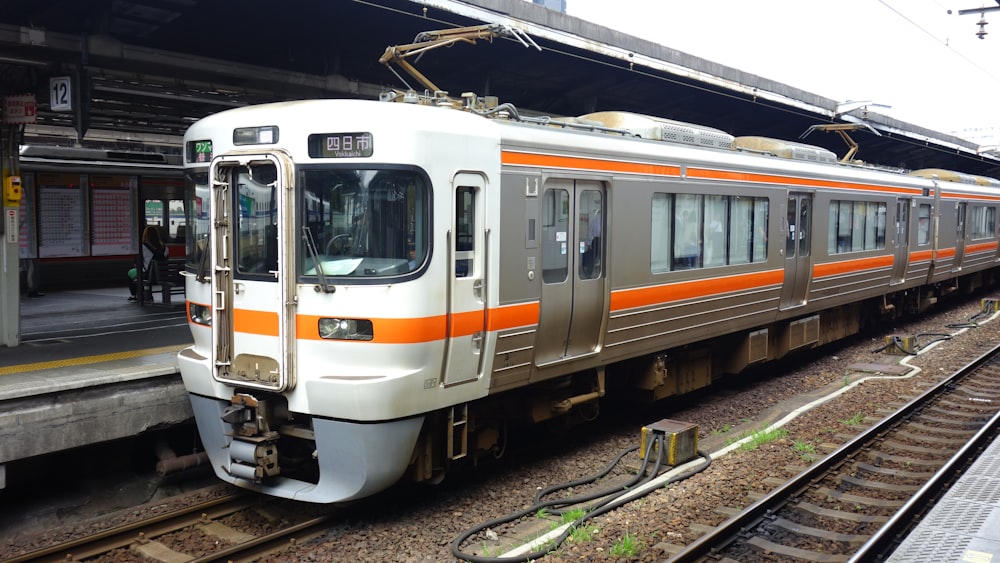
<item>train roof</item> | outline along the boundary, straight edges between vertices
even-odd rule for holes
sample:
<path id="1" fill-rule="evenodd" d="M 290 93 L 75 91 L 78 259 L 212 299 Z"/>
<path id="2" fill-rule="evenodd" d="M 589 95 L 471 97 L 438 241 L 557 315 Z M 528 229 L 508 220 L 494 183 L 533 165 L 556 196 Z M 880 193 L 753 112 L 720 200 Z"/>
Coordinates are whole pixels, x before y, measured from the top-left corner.
<path id="1" fill-rule="evenodd" d="M 1000 180 L 953 171 L 937 169 L 910 171 L 872 166 L 860 161 L 841 162 L 835 153 L 824 148 L 797 142 L 758 136 L 734 137 L 718 129 L 664 118 L 628 112 L 607 111 L 567 117 L 533 116 L 522 115 L 512 104 L 500 104 L 493 98 L 464 94 L 461 101 L 446 97 L 418 95 L 412 92 L 402 94 L 393 92 L 382 97 L 381 101 L 341 99 L 305 100 L 265 104 L 232 109 L 207 117 L 194 124 L 185 135 L 186 141 L 207 137 L 206 129 L 223 124 L 242 127 L 273 125 L 271 111 L 287 112 L 290 121 L 303 124 L 308 132 L 322 133 L 321 116 L 329 105 L 365 108 L 381 105 L 382 115 L 389 115 L 401 126 L 411 119 L 420 121 L 420 126 L 444 131 L 456 127 L 470 135 L 526 139 L 522 134 L 511 135 L 506 127 L 513 125 L 520 131 L 562 130 L 584 134 L 635 140 L 759 157 L 770 157 L 771 166 L 787 169 L 780 161 L 830 165 L 842 170 L 852 170 L 851 176 L 864 171 L 890 175 L 903 184 L 926 179 L 961 184 L 975 192 L 984 187 L 992 194 L 1000 185 Z M 442 110 L 429 120 L 419 107 Z M 482 121 L 469 123 L 478 118 L 501 127 L 493 133 Z"/>

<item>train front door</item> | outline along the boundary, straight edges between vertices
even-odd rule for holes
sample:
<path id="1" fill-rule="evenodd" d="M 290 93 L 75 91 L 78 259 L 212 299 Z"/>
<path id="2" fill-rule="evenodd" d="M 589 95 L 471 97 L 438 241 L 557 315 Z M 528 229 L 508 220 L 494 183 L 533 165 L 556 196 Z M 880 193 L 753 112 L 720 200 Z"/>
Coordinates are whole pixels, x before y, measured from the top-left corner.
<path id="1" fill-rule="evenodd" d="M 460 173 L 453 178 L 454 213 L 452 227 L 449 233 L 449 249 L 452 267 L 448 287 L 447 348 L 443 379 L 444 383 L 448 385 L 474 380 L 480 375 L 482 367 L 482 348 L 485 336 L 486 279 L 486 247 L 485 214 L 484 210 L 486 182 L 483 175 L 472 173 Z"/>
<path id="2" fill-rule="evenodd" d="M 804 193 L 790 193 L 787 200 L 785 227 L 785 269 L 780 308 L 787 309 L 805 305 L 811 277 L 812 267 L 810 250 L 812 230 L 811 220 L 812 216 L 812 195 Z"/>
<path id="3" fill-rule="evenodd" d="M 292 207 L 288 193 L 291 164 L 274 154 L 233 157 L 219 157 L 211 164 L 211 258 L 213 370 L 215 380 L 240 387 L 282 391 L 293 385 L 291 360 L 295 334 L 293 287 L 294 277 L 279 275 L 292 260 L 290 253 L 282 250 L 292 238 L 287 231 Z"/>
<path id="4" fill-rule="evenodd" d="M 595 181 L 551 179 L 544 184 L 541 246 L 542 274 L 541 300 L 535 350 L 535 364 L 541 366 L 598 351 L 606 304 L 605 276 L 608 262 L 606 254 L 606 194 L 603 184 Z"/>
<path id="5" fill-rule="evenodd" d="M 896 285 L 904 282 L 909 260 L 909 238 L 910 234 L 909 223 L 910 207 L 912 203 L 912 199 L 902 198 L 897 200 L 896 205 L 895 230 L 894 238 L 893 242 L 894 246 L 894 262 L 893 269 L 890 281 L 890 285 Z"/>

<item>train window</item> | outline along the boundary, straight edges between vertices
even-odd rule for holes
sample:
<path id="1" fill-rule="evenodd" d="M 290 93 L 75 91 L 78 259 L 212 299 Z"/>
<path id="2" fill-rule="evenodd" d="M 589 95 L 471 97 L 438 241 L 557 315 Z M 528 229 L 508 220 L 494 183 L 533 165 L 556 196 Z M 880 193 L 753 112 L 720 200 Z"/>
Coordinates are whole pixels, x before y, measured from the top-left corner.
<path id="1" fill-rule="evenodd" d="M 730 212 L 728 246 L 728 264 L 741 264 L 765 261 L 767 256 L 768 199 L 762 198 L 733 197 L 730 201 Z"/>
<path id="2" fill-rule="evenodd" d="M 661 193 L 654 193 L 652 198 L 651 211 L 651 253 L 650 260 L 652 273 L 659 273 L 669 271 L 671 262 L 670 251 L 671 247 L 670 243 L 672 228 L 672 199 L 669 194 Z"/>
<path id="3" fill-rule="evenodd" d="M 918 209 L 917 245 L 924 245 L 929 244 L 930 240 L 931 220 L 931 205 L 927 204 L 921 204 Z"/>
<path id="4" fill-rule="evenodd" d="M 767 260 L 768 199 L 715 195 L 675 194 L 653 193 L 651 205 L 650 267 L 652 273 L 695 268 L 762 262 Z"/>
<path id="5" fill-rule="evenodd" d="M 188 265 L 203 269 L 203 260 L 206 256 L 204 251 L 207 246 L 207 238 L 209 234 L 209 190 L 207 173 L 200 171 L 195 172 L 189 171 L 186 180 L 186 193 L 189 199 L 185 206 L 185 241 Z"/>
<path id="6" fill-rule="evenodd" d="M 578 268 L 579 279 L 595 279 L 600 277 L 602 265 L 603 216 L 601 212 L 602 204 L 602 192 L 595 190 L 584 190 L 580 195 L 580 205 L 578 211 L 578 231 L 580 238 L 580 252 L 581 258 Z"/>
<path id="7" fill-rule="evenodd" d="M 702 240 L 704 245 L 704 267 L 725 265 L 726 261 L 729 224 L 729 198 L 724 196 L 714 196 L 710 195 L 705 197 L 705 218 Z"/>
<path id="8" fill-rule="evenodd" d="M 476 191 L 475 187 L 461 186 L 456 189 L 455 210 L 455 277 L 466 277 L 474 274 L 475 228 L 475 217 L 476 207 L 475 203 Z"/>
<path id="9" fill-rule="evenodd" d="M 972 239 L 978 239 L 991 238 L 994 236 L 996 223 L 996 208 L 982 205 L 973 205 L 971 208 L 971 235 Z"/>
<path id="10" fill-rule="evenodd" d="M 278 268 L 277 198 L 276 186 L 272 183 L 277 174 L 274 164 L 268 163 L 263 165 L 257 165 L 250 169 L 243 167 L 237 169 L 232 183 L 237 186 L 238 191 L 234 201 L 238 235 L 236 245 L 237 267 L 240 274 L 259 275 L 267 275 Z"/>
<path id="11" fill-rule="evenodd" d="M 674 221 L 673 244 L 674 249 L 673 270 L 679 270 L 700 267 L 702 246 L 699 238 L 703 217 L 703 196 L 694 194 L 676 194 L 674 205 Z"/>
<path id="12" fill-rule="evenodd" d="M 885 249 L 887 204 L 883 202 L 857 201 L 845 201 L 833 200 L 829 208 L 828 250 L 830 254 Z"/>
<path id="13" fill-rule="evenodd" d="M 397 169 L 358 169 L 323 166 L 301 171 L 298 232 L 307 232 L 311 237 L 312 247 L 304 240 L 299 261 L 300 275 L 312 277 L 318 274 L 317 262 L 325 276 L 382 277 L 406 274 L 420 269 L 427 259 L 429 250 L 429 191 L 423 176 L 415 170 Z"/>

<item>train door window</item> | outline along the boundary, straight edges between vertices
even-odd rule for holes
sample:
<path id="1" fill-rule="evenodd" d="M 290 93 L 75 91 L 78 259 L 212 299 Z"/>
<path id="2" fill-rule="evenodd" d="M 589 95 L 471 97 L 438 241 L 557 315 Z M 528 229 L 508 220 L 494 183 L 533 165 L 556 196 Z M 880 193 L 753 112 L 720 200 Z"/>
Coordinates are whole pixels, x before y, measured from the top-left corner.
<path id="1" fill-rule="evenodd" d="M 785 257 L 790 258 L 796 255 L 795 251 L 798 247 L 795 242 L 798 238 L 798 232 L 796 228 L 799 216 L 798 209 L 798 199 L 790 197 L 788 200 L 788 232 L 785 241 Z"/>
<path id="2" fill-rule="evenodd" d="M 466 277 L 474 274 L 475 237 L 476 191 L 475 187 L 459 186 L 456 191 L 455 225 L 456 229 L 455 238 L 455 277 Z"/>
<path id="3" fill-rule="evenodd" d="M 693 194 L 677 194 L 675 197 L 673 251 L 674 249 L 673 270 L 680 270 L 700 267 L 702 247 L 699 238 L 702 222 L 702 196 Z"/>
<path id="4" fill-rule="evenodd" d="M 966 230 L 966 219 L 967 207 L 965 202 L 959 202 L 957 210 L 957 217 L 956 226 L 957 240 L 962 242 L 965 238 Z"/>
<path id="5" fill-rule="evenodd" d="M 670 256 L 672 224 L 672 199 L 669 194 L 661 193 L 654 193 L 651 202 L 651 215 L 650 264 L 652 273 L 666 272 L 670 270 L 671 261 Z"/>
<path id="6" fill-rule="evenodd" d="M 918 216 L 917 241 L 918 245 L 924 245 L 929 244 L 930 240 L 931 222 L 931 205 L 927 204 L 921 204 L 918 208 Z"/>
<path id="7" fill-rule="evenodd" d="M 704 250 L 704 267 L 725 265 L 727 252 L 726 246 L 728 238 L 729 220 L 728 197 L 710 195 L 705 197 L 705 220 L 702 238 Z"/>
<path id="8" fill-rule="evenodd" d="M 580 195 L 580 205 L 578 211 L 578 220 L 577 233 L 579 233 L 581 259 L 578 266 L 578 274 L 580 279 L 594 279 L 600 277 L 602 265 L 602 233 L 604 232 L 602 206 L 602 195 L 600 191 L 594 190 L 584 190 Z"/>
<path id="9" fill-rule="evenodd" d="M 238 271 L 242 274 L 255 275 L 265 275 L 278 270 L 277 194 L 275 184 L 277 173 L 274 164 L 268 163 L 249 167 L 241 167 L 235 172 L 233 182 L 237 187 L 238 195 L 235 199 L 237 223 L 237 236 L 236 251 Z"/>
<path id="10" fill-rule="evenodd" d="M 568 247 L 569 207 L 570 203 L 569 192 L 564 189 L 549 189 L 545 191 L 543 202 L 543 262 L 542 269 L 544 282 L 549 284 L 562 282 L 567 279 L 568 267 Z"/>
<path id="11" fill-rule="evenodd" d="M 811 234 L 807 229 L 811 222 L 811 199 L 804 197 L 800 199 L 799 212 L 799 219 L 798 223 L 799 227 L 797 235 L 799 248 L 797 256 L 809 256 L 809 251 L 811 238 Z"/>

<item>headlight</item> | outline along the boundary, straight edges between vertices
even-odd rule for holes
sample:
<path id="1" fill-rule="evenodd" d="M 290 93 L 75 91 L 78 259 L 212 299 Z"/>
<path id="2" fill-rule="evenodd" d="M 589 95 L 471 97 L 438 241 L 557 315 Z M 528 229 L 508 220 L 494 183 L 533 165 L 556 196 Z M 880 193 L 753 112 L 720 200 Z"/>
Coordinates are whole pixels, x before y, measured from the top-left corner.
<path id="1" fill-rule="evenodd" d="M 211 326 L 211 322 L 212 320 L 210 307 L 193 303 L 189 303 L 189 320 L 194 323 L 207 326 Z"/>
<path id="2" fill-rule="evenodd" d="M 321 318 L 318 322 L 318 327 L 321 338 L 328 339 L 355 340 L 369 341 L 373 339 L 373 326 L 371 320 L 359 319 L 347 319 Z"/>

